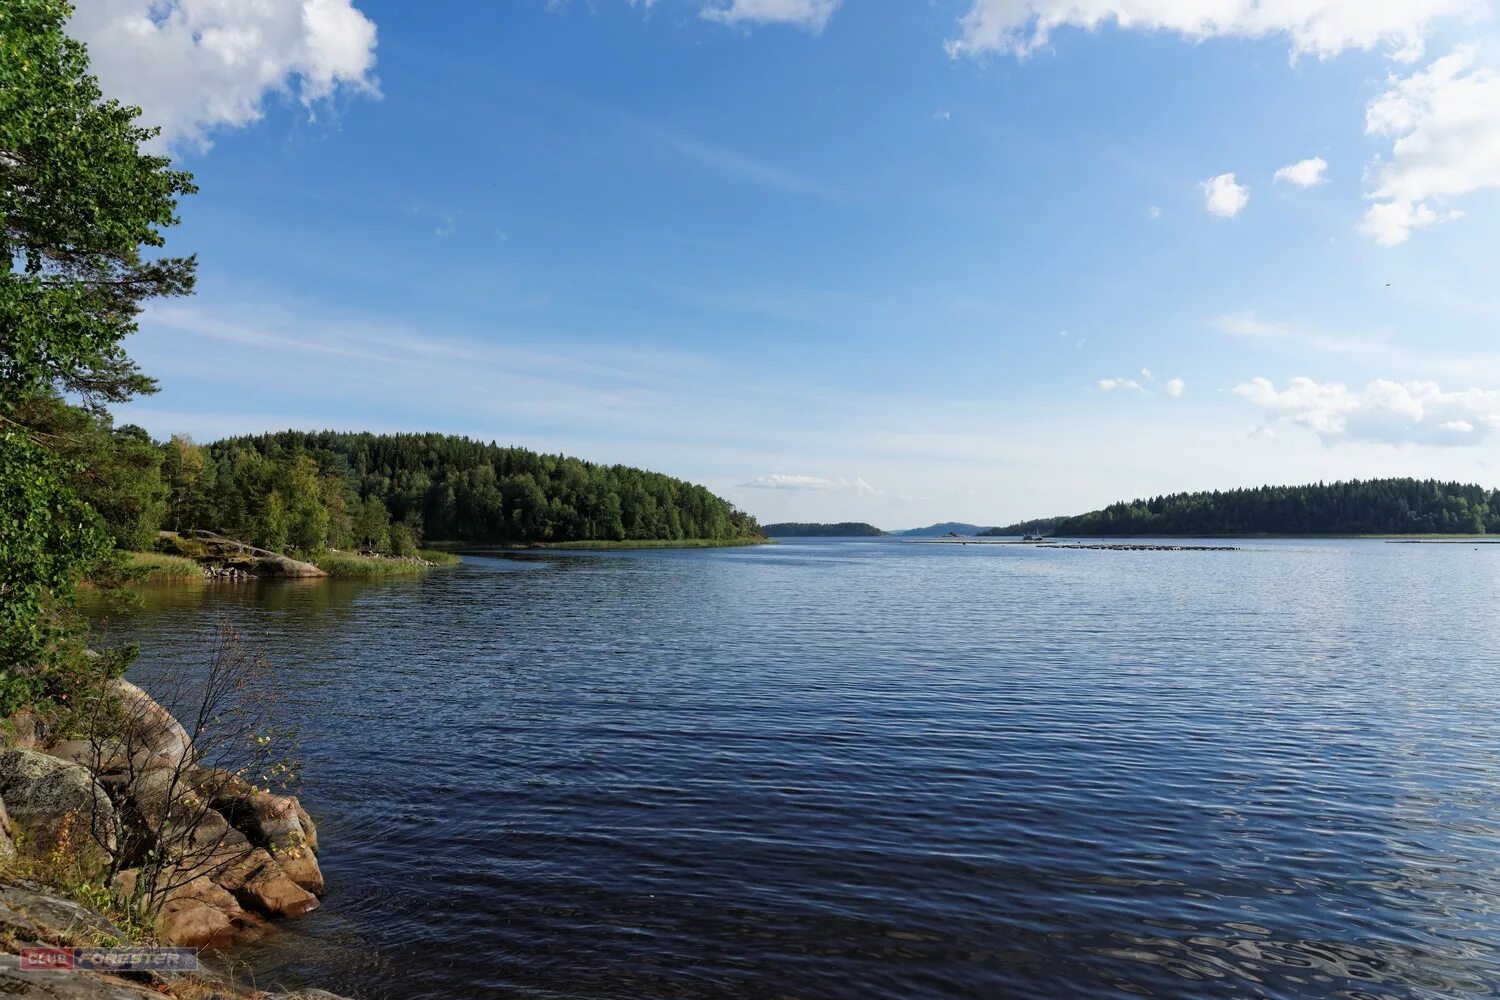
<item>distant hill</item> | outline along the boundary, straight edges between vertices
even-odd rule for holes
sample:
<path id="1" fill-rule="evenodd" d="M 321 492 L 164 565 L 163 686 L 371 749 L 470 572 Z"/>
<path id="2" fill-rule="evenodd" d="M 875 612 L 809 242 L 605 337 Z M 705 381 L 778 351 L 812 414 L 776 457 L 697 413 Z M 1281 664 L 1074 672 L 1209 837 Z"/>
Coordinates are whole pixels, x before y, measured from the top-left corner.
<path id="1" fill-rule="evenodd" d="M 1003 536 L 1014 536 L 1018 537 L 1033 534 L 1049 535 L 1053 533 L 1059 522 L 1066 520 L 1064 515 L 1054 517 L 1033 519 L 999 527 L 992 527 L 984 529 L 977 534 L 984 537 Z"/>
<path id="2" fill-rule="evenodd" d="M 1500 492 L 1476 485 L 1403 478 L 1292 486 L 1270 486 L 1238 490 L 1174 494 L 1113 504 L 1104 509 L 1062 520 L 1054 531 L 1059 536 L 1098 535 L 1371 534 L 1467 534 L 1500 533 Z"/>
<path id="3" fill-rule="evenodd" d="M 982 528 L 977 525 L 958 522 L 944 522 L 924 527 L 895 532 L 894 534 L 905 537 L 941 537 L 951 533 L 966 536 L 972 536 L 981 532 Z"/>
<path id="4" fill-rule="evenodd" d="M 883 536 L 887 533 L 870 524 L 861 522 L 815 523 L 786 522 L 762 526 L 762 533 L 768 537 L 872 537 Z"/>

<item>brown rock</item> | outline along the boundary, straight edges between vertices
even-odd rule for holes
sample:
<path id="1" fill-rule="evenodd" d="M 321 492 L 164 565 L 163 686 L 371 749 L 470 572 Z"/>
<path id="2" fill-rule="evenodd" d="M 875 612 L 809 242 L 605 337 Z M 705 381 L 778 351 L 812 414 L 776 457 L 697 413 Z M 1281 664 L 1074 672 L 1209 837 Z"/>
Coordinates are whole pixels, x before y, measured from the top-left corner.
<path id="1" fill-rule="evenodd" d="M 214 877 L 215 883 L 232 893 L 241 905 L 272 916 L 298 917 L 314 909 L 319 905 L 316 897 L 291 879 L 276 860 L 265 849 L 253 848 L 240 861 Z"/>
<path id="2" fill-rule="evenodd" d="M 133 749 L 142 748 L 176 763 L 184 760 L 191 754 L 192 744 L 190 737 L 178 721 L 164 708 L 141 689 L 123 678 L 118 678 L 111 682 L 111 690 L 119 699 L 128 721 L 127 743 Z"/>

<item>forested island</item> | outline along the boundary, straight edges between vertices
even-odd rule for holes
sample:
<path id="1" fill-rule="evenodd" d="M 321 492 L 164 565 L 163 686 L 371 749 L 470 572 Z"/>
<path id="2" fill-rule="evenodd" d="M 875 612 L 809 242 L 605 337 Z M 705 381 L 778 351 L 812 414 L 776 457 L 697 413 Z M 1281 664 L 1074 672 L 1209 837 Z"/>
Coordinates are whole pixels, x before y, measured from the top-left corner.
<path id="1" fill-rule="evenodd" d="M 762 530 L 767 537 L 877 537 L 886 535 L 886 532 L 870 524 L 862 522 L 818 523 L 784 522 L 765 525 Z"/>
<path id="2" fill-rule="evenodd" d="M 435 434 L 304 433 L 292 431 L 199 444 L 179 435 L 159 444 L 137 426 L 114 427 L 108 415 L 69 405 L 54 393 L 37 393 L 16 408 L 15 419 L 52 440 L 72 464 L 74 489 L 100 516 L 117 548 L 139 550 L 152 548 L 160 530 L 207 529 L 265 549 L 306 554 L 347 548 L 410 557 L 424 540 L 509 543 L 729 541 L 761 538 L 758 523 L 706 489 L 662 474 Z"/>
<path id="3" fill-rule="evenodd" d="M 1058 536 L 1231 535 L 1258 534 L 1287 535 L 1479 534 L 1500 533 L 1500 492 L 1476 485 L 1407 478 L 1391 478 L 1294 486 L 1271 486 L 1223 491 L 1182 493 L 1113 504 L 1104 509 L 1061 520 L 1054 529 Z"/>

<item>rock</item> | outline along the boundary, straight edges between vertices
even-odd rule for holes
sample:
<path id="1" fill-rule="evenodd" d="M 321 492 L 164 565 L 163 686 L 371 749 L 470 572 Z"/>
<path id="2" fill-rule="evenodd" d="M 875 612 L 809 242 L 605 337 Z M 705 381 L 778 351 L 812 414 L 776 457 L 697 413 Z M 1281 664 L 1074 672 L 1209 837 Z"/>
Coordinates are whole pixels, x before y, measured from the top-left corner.
<path id="1" fill-rule="evenodd" d="M 160 881 L 166 896 L 154 924 L 154 930 L 162 940 L 179 947 L 215 948 L 244 943 L 258 938 L 263 931 L 263 922 L 242 909 L 233 895 L 204 876 L 192 878 L 176 870 L 167 870 Z M 139 871 L 131 869 L 117 874 L 112 887 L 118 898 L 128 900 L 135 896 Z"/>
<path id="2" fill-rule="evenodd" d="M 124 936 L 116 927 L 96 912 L 76 902 L 52 894 L 39 884 L 22 880 L 16 880 L 0 887 L 0 933 L 14 941 L 50 945 L 94 945 L 123 940 Z"/>
<path id="3" fill-rule="evenodd" d="M 237 829 L 243 832 L 252 843 L 269 851 L 290 879 L 304 889 L 319 895 L 326 891 L 326 885 L 314 853 L 316 849 L 316 828 L 296 797 L 275 795 L 261 790 L 221 769 L 203 768 L 194 770 L 190 779 L 198 791 Z"/>
<path id="4" fill-rule="evenodd" d="M 5 808 L 3 800 L 0 800 L 0 862 L 14 858 L 17 854 L 13 833 L 8 814 Z"/>
<path id="5" fill-rule="evenodd" d="M 28 1000 L 161 1000 L 162 993 L 127 981 L 119 977 L 95 974 L 20 972 L 18 955 L 0 955 L 0 995 Z"/>
<path id="6" fill-rule="evenodd" d="M 83 847 L 91 843 L 111 849 L 115 846 L 116 812 L 110 800 L 85 767 L 34 750 L 15 748 L 0 751 L 0 800 L 5 801 L 12 822 L 24 835 L 19 845 L 21 852 L 33 857 L 41 857 L 55 850 L 66 837 L 74 847 Z"/>
<path id="7" fill-rule="evenodd" d="M 241 905 L 271 916 L 298 917 L 318 907 L 317 897 L 293 881 L 274 858 L 263 848 L 251 848 L 240 862 L 212 877 L 214 882 L 231 893 Z"/>
<path id="8" fill-rule="evenodd" d="M 123 678 L 116 678 L 111 684 L 111 690 L 118 698 L 128 721 L 127 746 L 142 748 L 176 763 L 186 760 L 192 751 L 191 739 L 179 722 L 164 708 L 141 689 Z"/>
<path id="9" fill-rule="evenodd" d="M 100 740 L 97 746 L 90 740 L 65 740 L 42 750 L 46 754 L 84 767 L 96 773 L 102 773 L 124 769 L 127 762 L 124 745 L 118 740 Z"/>

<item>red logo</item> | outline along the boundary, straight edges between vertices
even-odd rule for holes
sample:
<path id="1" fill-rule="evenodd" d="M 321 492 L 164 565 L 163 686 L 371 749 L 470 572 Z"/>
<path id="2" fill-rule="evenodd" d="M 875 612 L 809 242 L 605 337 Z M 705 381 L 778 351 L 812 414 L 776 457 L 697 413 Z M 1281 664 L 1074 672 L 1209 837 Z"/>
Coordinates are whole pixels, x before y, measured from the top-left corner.
<path id="1" fill-rule="evenodd" d="M 21 948 L 19 967 L 20 971 L 67 971 L 74 969 L 74 955 L 72 949 L 36 947 Z"/>

